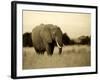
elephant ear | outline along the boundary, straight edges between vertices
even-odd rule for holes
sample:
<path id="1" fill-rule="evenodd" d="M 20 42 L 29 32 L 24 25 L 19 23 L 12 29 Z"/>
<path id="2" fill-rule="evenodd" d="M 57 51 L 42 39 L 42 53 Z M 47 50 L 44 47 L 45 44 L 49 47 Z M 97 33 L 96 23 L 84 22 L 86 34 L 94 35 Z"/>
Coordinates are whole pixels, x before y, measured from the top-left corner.
<path id="1" fill-rule="evenodd" d="M 45 28 L 41 29 L 40 35 L 43 41 L 45 41 L 49 43 L 53 42 L 52 41 L 52 38 L 51 33 L 49 29 L 50 28 L 44 27 Z"/>

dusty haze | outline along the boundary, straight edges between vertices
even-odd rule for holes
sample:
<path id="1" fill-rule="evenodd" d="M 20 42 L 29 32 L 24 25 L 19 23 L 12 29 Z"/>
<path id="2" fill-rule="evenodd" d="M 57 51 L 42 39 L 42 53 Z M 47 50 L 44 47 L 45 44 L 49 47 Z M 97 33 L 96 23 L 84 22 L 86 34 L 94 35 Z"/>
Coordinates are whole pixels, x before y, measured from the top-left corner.
<path id="1" fill-rule="evenodd" d="M 66 32 L 67 32 L 68 35 L 72 38 L 76 38 L 80 36 L 85 35 L 90 36 L 91 32 L 90 29 L 91 31 L 91 14 L 79 13 L 75 13 L 65 12 L 67 13 L 63 12 L 65 13 L 61 12 L 51 12 L 35 11 L 25 11 L 24 9 L 23 14 L 23 33 L 27 32 L 31 32 L 33 28 L 37 25 L 42 24 L 40 23 L 47 24 L 54 24 L 59 26 L 63 32 L 63 33 Z"/>

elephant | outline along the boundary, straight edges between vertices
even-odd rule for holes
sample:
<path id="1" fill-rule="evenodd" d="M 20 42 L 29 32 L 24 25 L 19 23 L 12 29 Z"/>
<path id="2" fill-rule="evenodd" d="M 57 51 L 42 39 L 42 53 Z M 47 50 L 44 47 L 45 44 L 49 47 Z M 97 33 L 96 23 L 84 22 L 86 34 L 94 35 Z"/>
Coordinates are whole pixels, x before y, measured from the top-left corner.
<path id="1" fill-rule="evenodd" d="M 54 48 L 55 46 L 55 42 L 56 44 L 57 45 L 59 50 L 59 54 L 63 53 L 62 52 L 63 43 L 62 40 L 62 36 L 63 34 L 60 28 L 61 27 L 56 26 L 58 25 L 48 24 L 41 24 L 39 25 L 34 28 L 33 27 L 32 34 L 32 41 L 34 48 L 36 52 L 36 53 L 40 54 L 44 54 L 44 53 L 46 50 L 48 55 L 53 55 Z"/>

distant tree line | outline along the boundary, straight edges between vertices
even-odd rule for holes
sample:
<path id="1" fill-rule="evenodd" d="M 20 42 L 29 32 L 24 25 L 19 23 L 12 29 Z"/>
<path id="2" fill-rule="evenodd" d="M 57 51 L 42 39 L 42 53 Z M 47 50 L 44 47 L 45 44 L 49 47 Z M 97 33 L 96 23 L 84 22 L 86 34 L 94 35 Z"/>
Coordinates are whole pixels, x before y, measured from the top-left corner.
<path id="1" fill-rule="evenodd" d="M 83 45 L 90 45 L 91 43 L 91 37 L 89 36 L 81 36 L 75 39 L 70 39 L 68 35 L 65 33 L 63 35 L 63 44 L 66 45 L 68 45 L 78 44 Z"/>
<path id="2" fill-rule="evenodd" d="M 66 34 L 68 33 L 63 33 L 63 38 L 62 36 L 63 39 L 62 40 L 64 45 L 72 45 L 76 44 L 81 45 L 90 45 L 91 41 L 91 37 L 89 36 L 81 36 L 76 39 L 70 39 L 70 37 Z M 32 47 L 33 46 L 31 37 L 31 33 L 29 32 L 27 32 L 23 34 L 23 47 Z"/>
<path id="3" fill-rule="evenodd" d="M 23 47 L 32 47 L 33 46 L 31 37 L 31 33 L 27 32 L 23 34 Z"/>
<path id="4" fill-rule="evenodd" d="M 79 40 L 79 43 L 77 44 L 81 44 L 86 45 L 84 44 L 90 45 L 91 43 L 91 38 L 88 36 L 81 36 L 76 40 Z"/>

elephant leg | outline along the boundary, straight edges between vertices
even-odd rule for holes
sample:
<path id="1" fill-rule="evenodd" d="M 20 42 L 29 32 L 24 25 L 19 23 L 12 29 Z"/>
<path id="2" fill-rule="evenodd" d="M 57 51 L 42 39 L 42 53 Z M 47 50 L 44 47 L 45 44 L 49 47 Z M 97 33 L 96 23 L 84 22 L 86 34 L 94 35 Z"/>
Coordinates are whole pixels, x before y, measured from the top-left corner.
<path id="1" fill-rule="evenodd" d="M 44 54 L 44 52 L 46 51 L 42 50 L 42 54 Z"/>
<path id="2" fill-rule="evenodd" d="M 42 51 L 41 54 L 42 55 L 45 53 Z"/>
<path id="3" fill-rule="evenodd" d="M 44 47 L 43 49 L 42 47 L 39 51 L 41 55 L 43 55 L 45 51 Z"/>
<path id="4" fill-rule="evenodd" d="M 38 51 L 35 47 L 35 52 L 38 53 Z"/>
<path id="5" fill-rule="evenodd" d="M 43 51 L 40 51 L 40 54 L 43 55 L 44 54 Z"/>
<path id="6" fill-rule="evenodd" d="M 40 54 L 40 51 L 39 50 L 35 48 L 36 53 L 39 54 Z"/>
<path id="7" fill-rule="evenodd" d="M 51 56 L 53 53 L 52 54 L 51 49 L 49 45 L 46 45 L 46 48 L 47 54 Z"/>
<path id="8" fill-rule="evenodd" d="M 52 55 L 53 54 L 54 48 L 54 44 L 52 43 L 50 44 L 49 44 L 51 51 Z"/>
<path id="9" fill-rule="evenodd" d="M 62 52 L 62 48 L 59 48 L 59 54 L 63 53 Z"/>
<path id="10" fill-rule="evenodd" d="M 46 45 L 46 50 L 48 55 L 52 56 L 53 55 L 54 45 L 52 43 L 48 43 L 50 44 Z"/>

